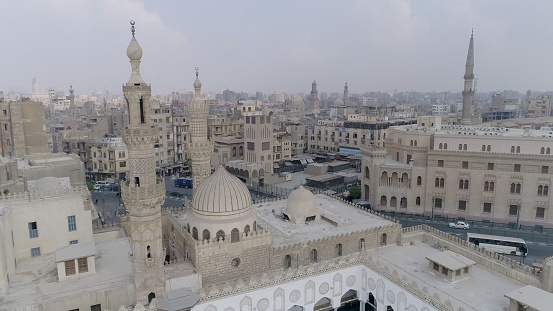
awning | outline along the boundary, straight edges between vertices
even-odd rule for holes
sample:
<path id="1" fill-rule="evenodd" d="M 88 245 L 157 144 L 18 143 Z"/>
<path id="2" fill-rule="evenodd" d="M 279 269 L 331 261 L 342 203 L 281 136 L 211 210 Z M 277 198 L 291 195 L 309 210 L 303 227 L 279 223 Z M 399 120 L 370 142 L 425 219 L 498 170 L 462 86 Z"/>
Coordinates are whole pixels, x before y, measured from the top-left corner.
<path id="1" fill-rule="evenodd" d="M 273 166 L 274 169 L 277 169 L 281 167 L 276 163 L 274 163 Z"/>
<path id="2" fill-rule="evenodd" d="M 329 195 L 333 195 L 337 193 L 338 192 L 336 192 L 332 190 L 327 190 L 323 192 Z"/>

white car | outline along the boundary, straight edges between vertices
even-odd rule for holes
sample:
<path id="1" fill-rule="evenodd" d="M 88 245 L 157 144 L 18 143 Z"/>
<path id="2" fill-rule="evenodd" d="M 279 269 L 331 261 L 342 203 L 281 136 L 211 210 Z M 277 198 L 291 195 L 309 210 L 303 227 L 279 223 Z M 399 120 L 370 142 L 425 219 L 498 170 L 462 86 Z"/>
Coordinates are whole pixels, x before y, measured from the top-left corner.
<path id="1" fill-rule="evenodd" d="M 458 221 L 455 223 L 449 223 L 449 227 L 451 228 L 460 229 L 469 229 L 469 224 L 466 223 L 462 221 Z"/>

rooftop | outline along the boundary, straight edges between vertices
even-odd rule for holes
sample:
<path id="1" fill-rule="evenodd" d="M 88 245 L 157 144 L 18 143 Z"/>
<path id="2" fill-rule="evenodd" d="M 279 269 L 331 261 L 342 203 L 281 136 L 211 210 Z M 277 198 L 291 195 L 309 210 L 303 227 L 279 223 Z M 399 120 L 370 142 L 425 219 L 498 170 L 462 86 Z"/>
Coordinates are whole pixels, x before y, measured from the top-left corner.
<path id="1" fill-rule="evenodd" d="M 373 257 L 386 263 L 393 266 L 393 269 L 397 269 L 419 280 L 419 288 L 422 288 L 421 283 L 423 283 L 434 291 L 440 293 L 442 302 L 447 299 L 459 301 L 477 310 L 488 311 L 508 310 L 509 302 L 504 296 L 505 294 L 523 286 L 524 284 L 506 276 L 493 272 L 482 266 L 477 264 L 471 267 L 473 270 L 471 276 L 454 282 L 450 282 L 442 276 L 437 274 L 430 269 L 426 257 L 441 256 L 439 255 L 444 252 L 424 243 L 416 243 L 415 245 L 395 246 L 384 247 L 373 251 Z M 465 310 L 472 310 L 466 307 Z"/>
<path id="2" fill-rule="evenodd" d="M 0 301 L 2 301 L 2 308 L 10 309 L 23 307 L 29 304 L 35 304 L 47 301 L 68 299 L 93 290 L 99 291 L 133 284 L 132 273 L 132 265 L 127 254 L 131 252 L 128 238 L 122 238 L 113 241 L 102 243 L 96 245 L 96 273 L 89 275 L 57 281 L 57 269 L 53 254 L 27 260 L 18 261 L 17 274 L 10 274 L 10 286 L 7 294 L 0 294 Z"/>
<path id="3" fill-rule="evenodd" d="M 254 205 L 258 216 L 259 224 L 273 233 L 275 246 L 287 245 L 297 243 L 307 242 L 314 239 L 329 237 L 352 232 L 365 230 L 382 226 L 394 224 L 393 222 L 382 218 L 334 198 L 320 194 L 315 196 L 315 201 L 319 208 L 322 219 L 306 223 L 298 224 L 283 220 L 279 217 L 287 205 L 287 200 L 281 200 L 261 203 Z"/>
<path id="4" fill-rule="evenodd" d="M 471 266 L 477 263 L 463 256 L 453 252 L 449 251 L 443 251 L 426 256 L 426 259 L 430 260 L 448 269 L 453 270 L 458 270 L 468 266 Z"/>
<path id="5" fill-rule="evenodd" d="M 526 286 L 512 291 L 505 294 L 505 297 L 515 300 L 524 305 L 537 310 L 550 310 L 553 305 L 553 294 L 545 291 L 541 289 L 535 287 L 531 285 Z"/>

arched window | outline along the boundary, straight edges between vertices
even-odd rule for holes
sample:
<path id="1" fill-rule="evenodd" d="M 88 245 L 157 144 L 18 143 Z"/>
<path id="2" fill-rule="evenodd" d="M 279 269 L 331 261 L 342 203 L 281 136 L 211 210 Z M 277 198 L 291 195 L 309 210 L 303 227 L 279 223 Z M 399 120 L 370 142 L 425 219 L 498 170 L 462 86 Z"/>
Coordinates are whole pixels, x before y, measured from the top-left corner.
<path id="1" fill-rule="evenodd" d="M 517 146 L 516 149 L 516 153 L 520 153 L 520 146 Z"/>
<path id="2" fill-rule="evenodd" d="M 444 188 L 445 186 L 445 179 L 444 178 L 440 178 L 440 188 Z"/>
<path id="3" fill-rule="evenodd" d="M 443 149 L 443 144 L 441 143 L 439 143 L 439 148 L 440 150 Z"/>
<path id="4" fill-rule="evenodd" d="M 369 173 L 370 173 L 369 169 L 366 165 L 365 170 L 365 178 L 369 179 L 370 177 Z"/>
<path id="5" fill-rule="evenodd" d="M 422 178 L 423 177 L 419 176 L 417 178 L 417 186 L 421 186 L 422 184 Z"/>
<path id="6" fill-rule="evenodd" d="M 386 207 L 387 205 L 387 197 L 385 196 L 381 196 L 380 203 L 380 204 L 382 207 Z"/>
<path id="7" fill-rule="evenodd" d="M 461 144 L 458 145 L 458 150 L 462 150 L 463 149 L 463 145 Z"/>
<path id="8" fill-rule="evenodd" d="M 203 232 L 203 240 L 210 240 L 210 231 L 208 229 L 204 229 Z"/>
<path id="9" fill-rule="evenodd" d="M 414 146 L 417 146 L 417 140 L 414 140 Z"/>
<path id="10" fill-rule="evenodd" d="M 548 154 L 549 155 L 551 151 L 552 150 L 548 147 L 546 150 L 546 154 Z"/>
<path id="11" fill-rule="evenodd" d="M 544 186 L 543 191 L 543 195 L 546 196 L 548 195 L 548 186 L 546 186 L 548 185 Z"/>
<path id="12" fill-rule="evenodd" d="M 484 145 L 482 145 L 482 151 L 486 151 L 486 146 Z"/>
<path id="13" fill-rule="evenodd" d="M 515 146 L 511 146 L 511 153 L 515 153 Z"/>
<path id="14" fill-rule="evenodd" d="M 516 193 L 519 194 L 521 193 L 521 184 L 519 183 L 517 184 L 516 185 Z"/>
<path id="15" fill-rule="evenodd" d="M 246 235 L 249 234 L 250 230 L 250 226 L 248 225 L 246 225 L 244 229 L 244 232 Z"/>
<path id="16" fill-rule="evenodd" d="M 492 151 L 492 146 L 488 145 L 488 148 L 487 146 L 486 151 Z"/>
<path id="17" fill-rule="evenodd" d="M 382 245 L 386 245 L 387 243 L 387 234 L 385 233 L 384 232 L 381 236 L 380 240 L 380 244 Z"/>
<path id="18" fill-rule="evenodd" d="M 195 227 L 193 227 L 192 231 L 192 235 L 195 240 L 198 240 L 198 229 Z"/>
<path id="19" fill-rule="evenodd" d="M 469 180 L 464 180 L 464 185 L 463 189 L 466 190 L 470 189 L 469 188 Z"/>
<path id="20" fill-rule="evenodd" d="M 235 145 L 232 149 L 232 157 L 236 157 L 237 156 L 237 152 L 236 147 Z"/>
<path id="21" fill-rule="evenodd" d="M 365 248 L 365 240 L 366 239 L 362 238 L 359 240 L 359 244 L 358 246 L 359 250 L 364 250 Z"/>
<path id="22" fill-rule="evenodd" d="M 410 146 L 413 146 L 414 143 L 413 140 L 410 140 Z"/>
<path id="23" fill-rule="evenodd" d="M 545 154 L 545 148 L 543 147 L 541 147 L 540 152 L 540 154 Z"/>
<path id="24" fill-rule="evenodd" d="M 492 182 L 494 181 L 490 182 L 489 189 L 490 192 L 494 192 L 494 182 Z"/>
<path id="25" fill-rule="evenodd" d="M 187 232 L 190 233 L 190 226 L 188 222 L 187 225 Z"/>
<path id="26" fill-rule="evenodd" d="M 155 294 L 156 293 L 151 292 L 148 296 L 148 303 L 152 303 L 150 302 L 156 297 Z"/>
<path id="27" fill-rule="evenodd" d="M 233 228 L 235 229 L 232 229 L 231 234 L 231 243 L 234 243 L 239 241 L 239 230 L 237 228 Z"/>
<path id="28" fill-rule="evenodd" d="M 290 255 L 286 255 L 284 258 L 284 268 L 288 268 L 291 267 L 291 257 Z"/>
<path id="29" fill-rule="evenodd" d="M 444 148 L 446 151 L 448 147 L 447 143 L 444 143 Z"/>
<path id="30" fill-rule="evenodd" d="M 435 178 L 435 187 L 439 187 L 439 178 Z"/>
<path id="31" fill-rule="evenodd" d="M 400 200 L 400 207 L 403 208 L 407 208 L 407 199 L 404 197 L 403 196 Z"/>
<path id="32" fill-rule="evenodd" d="M 396 207 L 397 205 L 397 198 L 394 196 L 392 196 L 390 200 L 390 206 L 392 207 Z"/>
<path id="33" fill-rule="evenodd" d="M 335 252 L 337 256 L 342 256 L 342 243 L 341 245 L 340 243 L 336 245 L 335 248 Z"/>
<path id="34" fill-rule="evenodd" d="M 151 254 L 150 247 L 148 244 L 147 249 L 147 258 L 151 258 Z"/>
<path id="35" fill-rule="evenodd" d="M 218 232 L 217 230 L 216 236 L 216 240 L 219 241 L 224 241 L 225 239 L 225 232 L 223 230 L 219 230 Z"/>
<path id="36" fill-rule="evenodd" d="M 420 206 L 421 202 L 421 198 L 420 197 L 416 197 L 416 205 L 419 206 Z"/>
<path id="37" fill-rule="evenodd" d="M 253 226 L 253 231 L 257 231 L 257 228 L 256 221 L 254 221 Z"/>
<path id="38" fill-rule="evenodd" d="M 312 249 L 310 253 L 310 257 L 311 261 L 315 262 L 319 261 L 318 260 L 317 250 L 316 249 Z"/>
<path id="39" fill-rule="evenodd" d="M 511 183 L 510 188 L 510 193 L 515 193 L 516 185 L 513 183 Z"/>
<path id="40" fill-rule="evenodd" d="M 463 150 L 467 150 L 467 144 L 464 144 L 463 146 Z"/>
<path id="41" fill-rule="evenodd" d="M 459 189 L 463 189 L 463 180 L 459 180 Z"/>
<path id="42" fill-rule="evenodd" d="M 243 156 L 243 146 L 239 146 L 239 156 Z"/>
<path id="43" fill-rule="evenodd" d="M 543 193 L 543 187 L 544 186 L 540 185 L 538 187 L 537 195 L 542 195 Z"/>
<path id="44" fill-rule="evenodd" d="M 484 191 L 489 191 L 489 183 L 490 182 L 486 181 L 484 183 Z"/>

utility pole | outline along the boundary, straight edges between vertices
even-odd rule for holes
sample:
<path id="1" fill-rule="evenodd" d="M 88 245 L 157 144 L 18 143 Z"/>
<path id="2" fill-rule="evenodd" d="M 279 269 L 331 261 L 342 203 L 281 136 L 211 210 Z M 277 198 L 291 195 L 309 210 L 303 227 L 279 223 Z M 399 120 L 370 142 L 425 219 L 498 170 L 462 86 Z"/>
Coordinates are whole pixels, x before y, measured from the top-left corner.
<path id="1" fill-rule="evenodd" d="M 432 199 L 431 214 L 431 220 L 434 220 L 434 206 L 435 198 L 432 194 Z"/>
<path id="2" fill-rule="evenodd" d="M 516 228 L 514 229 L 518 230 L 519 229 L 519 225 L 520 211 L 521 205 L 519 204 L 517 204 L 517 217 Z"/>

